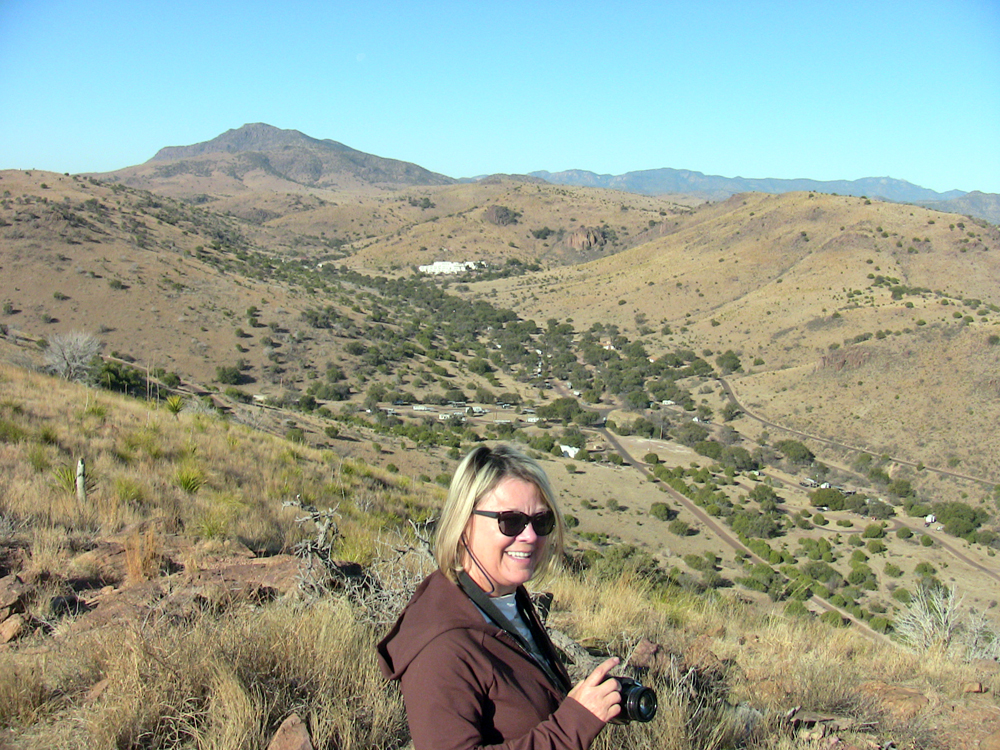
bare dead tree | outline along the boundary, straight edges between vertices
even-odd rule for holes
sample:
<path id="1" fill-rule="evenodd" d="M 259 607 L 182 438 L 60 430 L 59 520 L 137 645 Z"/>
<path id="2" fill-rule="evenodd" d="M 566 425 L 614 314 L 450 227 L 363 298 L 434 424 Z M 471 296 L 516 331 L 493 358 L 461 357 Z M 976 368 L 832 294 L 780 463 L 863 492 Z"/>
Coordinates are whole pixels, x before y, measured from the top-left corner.
<path id="1" fill-rule="evenodd" d="M 94 369 L 101 347 L 101 341 L 92 335 L 78 330 L 65 334 L 57 334 L 49 338 L 44 358 L 46 368 L 52 373 L 71 381 L 83 382 Z"/>

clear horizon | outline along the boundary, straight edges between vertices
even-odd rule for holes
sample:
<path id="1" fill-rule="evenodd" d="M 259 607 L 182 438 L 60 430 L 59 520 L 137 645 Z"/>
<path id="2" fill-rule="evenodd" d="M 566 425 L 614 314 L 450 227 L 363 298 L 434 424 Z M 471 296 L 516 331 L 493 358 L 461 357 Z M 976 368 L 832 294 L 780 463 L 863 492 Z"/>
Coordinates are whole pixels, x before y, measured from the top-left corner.
<path id="1" fill-rule="evenodd" d="M 372 6 L 310 0 L 276 6 L 256 0 L 133 4 L 103 0 L 82 4 L 59 0 L 7 0 L 0 7 L 0 93 L 6 115 L 0 123 L 0 168 L 41 169 L 59 172 L 107 172 L 148 161 L 160 148 L 203 142 L 248 123 L 263 122 L 455 177 L 579 169 L 605 175 L 671 167 L 727 177 L 832 180 L 891 177 L 940 192 L 955 190 L 1000 193 L 1000 4 L 989 0 L 812 3 L 715 1 L 698 5 L 644 1 L 609 7 L 595 2 L 510 3 L 498 7 L 445 1 L 414 5 L 395 0 Z"/>

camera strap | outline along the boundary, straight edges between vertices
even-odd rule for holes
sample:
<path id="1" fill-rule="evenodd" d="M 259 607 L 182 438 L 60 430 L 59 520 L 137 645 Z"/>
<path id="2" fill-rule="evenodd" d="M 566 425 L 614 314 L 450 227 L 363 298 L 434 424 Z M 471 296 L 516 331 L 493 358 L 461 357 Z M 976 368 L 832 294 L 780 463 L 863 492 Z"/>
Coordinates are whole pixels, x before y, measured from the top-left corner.
<path id="1" fill-rule="evenodd" d="M 493 623 L 513 638 L 534 663 L 539 666 L 553 685 L 564 695 L 568 694 L 571 686 L 568 676 L 558 660 L 555 650 L 536 615 L 527 593 L 521 587 L 517 588 L 515 599 L 521 616 L 535 640 L 536 648 L 532 648 L 509 620 L 465 571 L 460 571 L 457 577 L 460 586 L 466 594 Z M 541 659 L 533 657 L 536 651 L 540 653 Z"/>

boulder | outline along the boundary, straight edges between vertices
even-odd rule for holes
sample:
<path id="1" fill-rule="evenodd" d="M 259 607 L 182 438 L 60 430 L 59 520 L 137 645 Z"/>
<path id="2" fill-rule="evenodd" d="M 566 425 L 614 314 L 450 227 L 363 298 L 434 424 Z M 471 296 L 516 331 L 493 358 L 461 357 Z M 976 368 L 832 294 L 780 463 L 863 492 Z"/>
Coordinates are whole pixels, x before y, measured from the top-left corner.
<path id="1" fill-rule="evenodd" d="M 929 704 L 928 698 L 916 690 L 878 681 L 870 681 L 862 684 L 859 688 L 861 692 L 872 697 L 884 707 L 886 711 L 899 721 L 904 723 L 910 721 L 923 711 Z"/>
<path id="2" fill-rule="evenodd" d="M 0 644 L 6 644 L 16 639 L 22 635 L 25 629 L 26 622 L 24 617 L 20 614 L 14 614 L 3 621 L 0 625 Z"/>
<path id="3" fill-rule="evenodd" d="M 313 750 L 307 727 L 297 715 L 293 713 L 285 719 L 278 729 L 268 746 L 268 750 Z"/>

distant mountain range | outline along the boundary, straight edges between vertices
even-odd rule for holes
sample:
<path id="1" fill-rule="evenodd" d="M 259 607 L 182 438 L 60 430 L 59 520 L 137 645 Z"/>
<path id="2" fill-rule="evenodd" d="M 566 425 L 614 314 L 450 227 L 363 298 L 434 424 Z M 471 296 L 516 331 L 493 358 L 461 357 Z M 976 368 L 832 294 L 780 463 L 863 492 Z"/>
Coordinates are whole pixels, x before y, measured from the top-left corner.
<path id="1" fill-rule="evenodd" d="M 898 202 L 943 201 L 965 196 L 963 191 L 954 190 L 942 194 L 905 181 L 887 177 L 853 180 L 819 181 L 808 179 L 755 179 L 738 177 L 732 178 L 704 174 L 696 171 L 662 168 L 650 170 L 634 171 L 619 175 L 601 175 L 581 170 L 571 170 L 554 173 L 539 171 L 530 174 L 554 184 L 600 187 L 650 195 L 673 194 L 700 195 L 712 200 L 721 200 L 740 192 L 761 192 L 774 194 L 807 191 L 883 199 Z"/>
<path id="2" fill-rule="evenodd" d="M 902 180 L 886 177 L 852 180 L 818 181 L 809 179 L 735 178 L 704 174 L 696 171 L 663 168 L 630 172 L 620 175 L 598 174 L 583 170 L 570 170 L 554 173 L 543 171 L 533 172 L 529 175 L 556 184 L 606 188 L 647 195 L 663 195 L 676 194 L 691 195 L 713 201 L 723 200 L 737 193 L 756 192 L 775 194 L 804 191 L 872 198 L 902 203 L 912 203 L 947 212 L 964 214 L 985 219 L 995 224 L 1000 223 L 1000 195 L 956 190 L 940 193 Z"/>
<path id="3" fill-rule="evenodd" d="M 185 175 L 202 178 L 223 177 L 246 186 L 262 184 L 261 179 L 270 179 L 270 188 L 278 190 L 299 186 L 334 189 L 360 185 L 389 186 L 441 185 L 483 180 L 489 177 L 457 180 L 411 163 L 364 153 L 332 140 L 318 140 L 300 132 L 257 123 L 230 130 L 213 139 L 196 145 L 165 147 L 145 164 L 109 173 L 133 186 L 151 188 L 157 182 Z M 525 177 L 556 184 L 604 188 L 649 195 L 684 194 L 715 202 L 743 192 L 783 193 L 805 191 L 857 196 L 922 205 L 942 211 L 965 214 L 1000 224 L 1000 195 L 955 190 L 941 193 L 890 177 L 838 180 L 729 178 L 688 170 L 663 168 L 612 175 L 574 169 L 560 172 L 536 171 Z"/>

